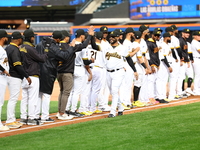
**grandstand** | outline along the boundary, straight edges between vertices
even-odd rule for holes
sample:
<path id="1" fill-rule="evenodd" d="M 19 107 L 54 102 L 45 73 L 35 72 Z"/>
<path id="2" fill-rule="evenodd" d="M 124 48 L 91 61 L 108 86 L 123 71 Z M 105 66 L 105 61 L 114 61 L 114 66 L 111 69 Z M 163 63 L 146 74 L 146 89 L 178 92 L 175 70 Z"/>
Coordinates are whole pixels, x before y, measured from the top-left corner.
<path id="1" fill-rule="evenodd" d="M 70 29 L 74 30 L 73 26 L 84 26 L 93 25 L 97 26 L 106 25 L 117 25 L 116 28 L 120 28 L 124 29 L 124 25 L 134 25 L 147 24 L 154 25 L 173 24 L 173 23 L 182 25 L 180 27 L 190 27 L 192 31 L 198 28 L 200 21 L 200 6 L 196 0 L 190 4 L 185 0 L 181 3 L 174 0 L 172 0 L 167 4 L 163 4 L 158 6 L 158 4 L 154 4 L 151 8 L 151 12 L 144 12 L 150 5 L 150 3 L 146 1 L 134 0 L 9 0 L 11 1 L 4 0 L 0 0 L 0 29 L 7 29 L 8 32 L 12 32 L 16 30 L 23 30 L 27 28 L 32 28 L 41 35 L 46 35 L 51 32 L 55 30 L 62 30 L 64 29 L 69 31 Z M 171 8 L 171 6 L 176 6 L 176 4 L 178 9 L 177 12 L 167 12 L 164 14 L 169 14 L 169 16 L 162 16 L 162 12 L 158 12 L 158 7 L 159 8 Z M 24 21 L 26 19 L 30 21 L 25 24 Z M 164 1 L 160 0 L 160 2 L 168 2 Z M 152 12 L 154 8 L 156 12 Z M 153 0 L 150 2 L 154 2 Z M 139 3 L 136 5 L 134 4 Z"/>

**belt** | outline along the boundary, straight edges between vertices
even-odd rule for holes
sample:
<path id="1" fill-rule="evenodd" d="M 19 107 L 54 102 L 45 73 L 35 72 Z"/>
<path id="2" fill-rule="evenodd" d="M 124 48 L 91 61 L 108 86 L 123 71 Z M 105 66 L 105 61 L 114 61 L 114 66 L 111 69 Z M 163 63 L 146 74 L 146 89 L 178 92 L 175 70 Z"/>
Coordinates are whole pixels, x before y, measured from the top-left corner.
<path id="1" fill-rule="evenodd" d="M 80 67 L 83 65 L 76 65 L 74 66 Z"/>
<path id="2" fill-rule="evenodd" d="M 103 69 L 103 67 L 97 66 L 96 65 L 93 67 L 97 67 Z"/>
<path id="3" fill-rule="evenodd" d="M 38 77 L 39 79 L 39 75 L 32 75 L 32 77 Z"/>
<path id="4" fill-rule="evenodd" d="M 123 68 L 119 68 L 119 69 L 108 70 L 106 71 L 113 73 L 111 72 L 115 72 Z"/>
<path id="5" fill-rule="evenodd" d="M 200 59 L 200 57 L 193 57 L 196 58 Z"/>

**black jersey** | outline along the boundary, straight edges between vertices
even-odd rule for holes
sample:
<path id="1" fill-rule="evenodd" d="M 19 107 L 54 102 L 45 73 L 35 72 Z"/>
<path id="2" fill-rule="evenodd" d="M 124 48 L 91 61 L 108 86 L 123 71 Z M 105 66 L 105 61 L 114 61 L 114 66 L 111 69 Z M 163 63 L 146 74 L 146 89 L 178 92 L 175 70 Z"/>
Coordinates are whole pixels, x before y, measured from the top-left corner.
<path id="1" fill-rule="evenodd" d="M 147 45 L 149 53 L 150 61 L 149 59 L 149 64 L 150 66 L 154 66 L 159 67 L 160 66 L 159 51 L 159 50 L 155 41 L 151 38 L 150 37 L 147 41 Z"/>
<path id="2" fill-rule="evenodd" d="M 183 59 L 184 57 L 184 62 L 189 62 L 188 48 L 187 42 L 186 39 L 185 39 L 182 37 L 179 38 L 180 44 L 182 55 Z"/>
<path id="3" fill-rule="evenodd" d="M 23 58 L 20 52 L 18 45 L 15 44 L 11 42 L 5 49 L 7 54 L 9 63 L 9 68 L 10 66 L 9 72 L 12 77 L 14 77 L 22 79 L 25 77 L 26 78 L 28 78 L 28 74 L 25 71 L 22 65 L 23 65 Z"/>

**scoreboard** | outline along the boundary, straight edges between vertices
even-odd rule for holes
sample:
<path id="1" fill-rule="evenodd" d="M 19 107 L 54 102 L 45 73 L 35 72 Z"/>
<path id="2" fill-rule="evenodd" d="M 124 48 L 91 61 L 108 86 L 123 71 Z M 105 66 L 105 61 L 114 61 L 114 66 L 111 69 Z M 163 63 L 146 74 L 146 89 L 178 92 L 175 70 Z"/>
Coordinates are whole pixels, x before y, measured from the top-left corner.
<path id="1" fill-rule="evenodd" d="M 158 19 L 177 18 L 193 18 L 200 17 L 200 0 L 130 0 L 130 18 L 133 19 Z"/>
<path id="2" fill-rule="evenodd" d="M 0 0 L 0 7 L 14 7 L 29 6 L 45 6 L 49 5 L 56 6 L 71 5 L 79 5 L 86 2 L 86 0 Z"/>

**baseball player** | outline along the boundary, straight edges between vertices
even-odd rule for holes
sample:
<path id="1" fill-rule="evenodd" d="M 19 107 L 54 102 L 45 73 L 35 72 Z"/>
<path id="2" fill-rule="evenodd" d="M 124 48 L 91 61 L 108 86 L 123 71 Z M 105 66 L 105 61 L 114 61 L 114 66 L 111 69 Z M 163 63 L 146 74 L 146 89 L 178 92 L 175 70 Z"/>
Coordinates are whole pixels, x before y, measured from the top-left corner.
<path id="1" fill-rule="evenodd" d="M 169 94 L 168 99 L 171 100 L 176 100 L 182 98 L 176 94 L 176 87 L 178 88 L 182 88 L 182 82 L 181 85 L 179 84 L 177 84 L 179 73 L 181 63 L 180 61 L 182 58 L 182 53 L 180 47 L 180 43 L 177 37 L 175 37 L 174 28 L 172 27 L 168 27 L 164 30 L 169 33 L 170 33 L 171 37 L 171 43 L 169 43 L 171 47 L 172 55 L 175 60 L 176 63 L 174 63 L 172 62 L 171 68 L 172 66 L 173 71 L 170 75 L 169 88 Z"/>
<path id="2" fill-rule="evenodd" d="M 193 39 L 191 43 L 192 49 L 194 60 L 193 66 L 194 70 L 194 89 L 193 91 L 195 95 L 200 95 L 200 72 L 199 68 L 200 62 L 200 41 L 199 43 L 200 39 L 200 31 L 195 31 L 193 34 Z"/>
<path id="3" fill-rule="evenodd" d="M 135 73 L 136 71 L 136 70 L 132 60 L 128 53 L 127 54 L 123 46 L 124 45 L 119 44 L 118 42 L 119 38 L 119 34 L 117 31 L 113 31 L 110 35 L 110 42 L 112 47 L 107 51 L 105 56 L 106 58 L 107 76 L 107 80 L 108 86 L 111 92 L 112 97 L 112 101 L 111 110 L 109 116 L 108 116 L 109 118 L 117 116 L 116 115 L 116 109 L 118 105 L 118 115 L 123 115 L 123 111 L 124 109 L 120 100 L 119 95 L 119 89 L 120 87 L 125 74 L 125 62 L 124 60 L 125 58 L 134 71 Z"/>
<path id="4" fill-rule="evenodd" d="M 162 48 L 159 51 L 159 58 L 161 62 L 160 65 L 159 69 L 157 73 L 156 88 L 156 99 L 165 103 L 166 103 L 167 99 L 166 98 L 167 89 L 166 87 L 170 73 L 173 71 L 171 66 L 170 66 L 174 60 L 172 57 L 170 46 L 168 44 L 171 40 L 171 35 L 167 32 L 163 34 L 163 41 L 160 46 Z M 164 101 L 162 100 L 166 100 Z"/>
<path id="5" fill-rule="evenodd" d="M 10 76 L 9 72 L 9 68 L 8 59 L 6 52 L 3 47 L 3 46 L 7 44 L 8 40 L 8 35 L 6 31 L 4 30 L 0 30 L 0 88 L 1 86 L 0 95 L 0 133 L 1 131 L 5 131 L 9 130 L 9 127 L 5 125 L 3 125 L 1 121 L 1 117 L 2 107 L 4 103 L 4 97 L 6 89 L 7 83 L 7 76 Z"/>
<path id="6" fill-rule="evenodd" d="M 147 39 L 149 35 L 149 27 L 145 25 L 141 25 L 139 28 L 139 30 L 142 34 L 140 42 L 140 48 L 142 53 L 142 57 L 144 61 L 144 63 L 147 68 L 146 73 L 144 72 L 143 68 L 140 67 L 142 66 L 137 66 L 137 62 L 136 64 L 136 68 L 141 68 L 140 72 L 138 69 L 139 79 L 134 82 L 134 87 L 133 91 L 134 95 L 134 102 L 132 103 L 134 106 L 141 107 L 145 106 L 147 101 L 148 101 L 148 93 L 147 95 L 148 90 L 146 85 L 148 85 L 148 83 L 147 76 L 150 71 L 149 63 L 148 62 L 149 56 L 147 52 L 148 52 L 148 48 L 145 39 Z M 140 78 L 141 76 L 142 74 L 142 78 Z M 144 74 L 146 75 L 143 75 Z M 143 103 L 144 102 L 146 103 Z"/>
<path id="7" fill-rule="evenodd" d="M 22 126 L 23 124 L 16 121 L 15 113 L 15 109 L 16 105 L 20 92 L 21 84 L 24 77 L 25 77 L 28 82 L 29 86 L 31 83 L 31 79 L 25 71 L 22 65 L 23 65 L 23 57 L 22 57 L 20 52 L 19 47 L 22 43 L 23 36 L 22 36 L 20 32 L 16 31 L 12 33 L 11 40 L 10 44 L 6 47 L 7 57 L 8 55 L 9 67 L 10 68 L 9 71 L 10 75 L 8 78 L 8 86 L 10 94 L 10 98 L 9 98 L 7 106 L 7 116 L 6 125 L 10 128 L 18 128 Z"/>
<path id="8" fill-rule="evenodd" d="M 69 48 L 65 51 L 60 50 L 59 43 L 61 39 L 62 41 L 63 36 L 61 31 L 54 31 L 52 35 L 53 35 L 53 38 L 47 38 L 42 41 L 38 44 L 36 48 L 41 55 L 42 53 L 43 55 L 44 51 L 48 51 L 48 57 L 47 61 L 44 62 L 46 63 L 40 64 L 40 70 L 41 68 L 40 75 L 40 88 L 39 99 L 36 110 L 37 118 L 39 118 L 40 114 L 40 110 L 41 104 L 42 102 L 42 113 L 41 122 L 54 122 L 54 120 L 49 117 L 49 111 L 50 97 L 52 93 L 54 82 L 57 76 L 57 68 L 59 64 L 59 61 L 64 61 L 74 54 L 74 51 L 77 51 L 75 44 L 75 40 L 74 42 L 73 40 Z M 89 38 L 88 41 L 90 40 Z M 61 116 L 64 117 L 66 116 Z M 72 116 L 71 119 L 73 118 Z M 42 99 L 43 97 L 43 101 Z"/>
<path id="9" fill-rule="evenodd" d="M 192 63 L 193 65 L 194 61 L 192 50 L 192 47 L 190 42 L 187 42 L 188 49 L 188 53 L 190 61 L 190 64 L 191 62 L 189 69 L 187 66 L 186 71 L 186 73 L 189 78 L 188 79 L 187 84 L 187 88 L 185 89 L 183 85 L 183 90 L 185 90 L 185 92 L 186 92 L 188 96 L 193 95 L 194 95 L 194 93 L 191 88 L 192 82 L 193 82 L 194 74 Z"/>
<path id="10" fill-rule="evenodd" d="M 31 79 L 32 82 L 30 86 L 25 78 L 24 80 L 23 78 L 22 85 L 22 97 L 20 109 L 21 114 L 20 117 L 20 122 L 24 124 L 31 125 L 41 125 L 41 123 L 39 120 L 35 119 L 36 117 L 35 111 L 38 97 L 39 95 L 39 83 L 40 67 L 38 62 L 43 63 L 45 62 L 47 58 L 47 54 L 39 55 L 33 44 L 35 39 L 34 37 L 35 35 L 33 31 L 34 30 L 28 29 L 23 32 L 25 38 L 23 43 L 21 46 L 20 51 L 24 59 L 23 66 L 24 69 L 27 73 Z M 28 107 L 28 112 L 27 109 L 27 105 Z"/>
<path id="11" fill-rule="evenodd" d="M 94 113 L 101 113 L 102 111 L 98 109 L 96 109 L 96 106 L 99 93 L 102 87 L 102 79 L 104 78 L 103 73 L 103 69 L 105 65 L 105 49 L 102 48 L 101 45 L 102 40 L 103 36 L 103 32 L 99 31 L 101 32 L 96 32 L 94 38 L 93 36 L 91 43 L 94 47 L 93 42 L 96 42 L 97 47 L 95 47 L 95 49 L 90 48 L 91 58 L 92 56 L 95 60 L 93 64 L 92 62 L 92 73 L 93 77 L 91 83 L 91 87 L 92 87 L 90 92 L 89 101 L 89 111 L 93 112 Z"/>
<path id="12" fill-rule="evenodd" d="M 79 112 L 81 112 L 83 114 L 87 115 L 91 115 L 95 112 L 89 110 L 88 108 L 89 106 L 89 100 L 91 87 L 93 76 L 92 72 L 92 68 L 94 61 L 94 57 L 92 57 L 92 52 L 91 54 L 92 48 L 90 44 L 83 50 L 82 51 L 82 57 L 84 64 L 84 66 L 86 70 L 84 78 L 85 78 L 84 81 L 83 86 L 85 87 L 82 90 L 81 94 L 80 95 L 80 103 Z M 87 33 L 86 36 L 87 38 Z"/>
<path id="13" fill-rule="evenodd" d="M 133 47 L 136 51 L 138 49 L 139 51 L 135 54 L 137 55 L 132 56 L 132 59 L 135 64 L 136 70 L 137 68 L 138 76 L 138 80 L 136 77 L 136 80 L 134 82 L 134 88 L 137 89 L 144 86 L 147 86 L 143 84 L 146 83 L 142 80 L 145 78 L 145 74 L 147 74 L 147 68 L 145 62 L 144 64 L 144 59 L 142 51 L 142 46 L 144 46 L 140 44 L 140 43 L 142 39 L 141 36 L 142 38 L 142 33 L 139 31 L 135 31 L 134 34 L 135 39 L 132 45 L 132 49 Z M 140 107 L 144 106 L 144 102 L 146 102 L 146 98 L 145 100 L 141 92 L 141 91 L 134 90 L 134 101 L 133 105 L 139 107 Z"/>
<path id="14" fill-rule="evenodd" d="M 102 110 L 103 111 L 110 111 L 110 106 L 108 106 L 108 102 L 109 94 L 110 94 L 106 79 L 107 73 L 106 67 L 104 65 L 103 71 L 102 86 L 102 87 L 99 94 L 98 101 L 99 104 L 98 109 Z M 108 32 L 108 28 L 106 26 L 102 26 L 100 29 L 101 32 L 103 32 L 103 38 L 101 42 L 101 47 L 104 51 L 105 48 L 105 50 L 110 48 L 110 45 L 108 41 L 107 42 Z"/>
<path id="15" fill-rule="evenodd" d="M 126 63 L 125 69 L 126 67 L 125 77 L 120 88 L 120 98 L 122 102 L 122 104 L 125 110 L 130 108 L 132 104 L 131 103 L 131 96 L 133 83 L 134 75 L 134 73 L 136 77 L 137 79 L 137 75 L 136 72 L 133 72 L 132 68 L 131 68 L 127 62 Z M 137 48 L 139 49 L 134 49 L 133 47 L 133 43 L 131 41 L 133 40 L 134 36 L 134 29 L 130 27 L 126 29 L 125 30 L 126 37 L 123 43 L 123 45 L 125 49 L 130 55 L 132 57 L 141 49 Z M 135 63 L 134 60 L 133 62 Z M 130 107 L 127 107 L 128 106 Z"/>
<path id="16" fill-rule="evenodd" d="M 186 75 L 188 76 L 188 82 L 189 88 L 187 90 L 188 93 L 193 95 L 194 94 L 191 89 L 191 86 L 193 78 L 193 70 L 191 65 L 190 62 L 191 59 L 191 62 L 193 62 L 193 56 L 191 52 L 189 54 L 188 52 L 189 46 L 190 46 L 188 42 L 187 41 L 188 37 L 189 39 L 190 34 L 190 30 L 188 29 L 184 29 L 182 32 L 181 38 L 180 36 L 179 39 L 182 52 L 182 55 L 184 59 L 182 61 L 182 66 L 180 66 L 180 72 L 178 82 L 182 82 L 182 89 L 177 89 L 177 91 L 178 95 L 182 95 L 183 97 L 187 97 L 188 95 L 187 96 L 185 89 L 184 91 L 184 86 Z M 190 56 L 190 60 L 189 57 Z"/>
<path id="17" fill-rule="evenodd" d="M 88 60 L 86 57 L 84 60 L 84 56 L 86 49 L 82 49 L 85 51 L 77 52 L 76 53 L 75 63 L 74 76 L 74 84 L 72 89 L 70 93 L 69 99 L 67 103 L 66 110 L 67 113 L 74 116 L 74 117 L 78 117 L 77 116 L 76 114 L 79 112 L 76 112 L 77 108 L 78 100 L 80 95 L 83 91 L 86 81 L 87 83 L 86 76 L 86 69 L 89 73 L 88 81 L 91 81 L 92 77 L 92 76 L 91 72 L 89 68 L 89 64 L 92 63 L 92 60 Z M 75 34 L 75 40 L 76 40 L 75 44 L 79 44 L 83 42 L 85 39 L 85 33 L 83 29 L 78 29 Z M 92 115 L 85 111 L 79 111 L 80 114 L 87 115 Z M 95 31 L 91 30 L 89 32 L 88 38 L 90 39 L 94 32 Z"/>
<path id="18" fill-rule="evenodd" d="M 156 94 L 156 89 L 155 85 L 158 75 L 159 65 L 160 67 L 159 50 L 157 43 L 156 45 L 156 40 L 159 40 L 159 36 L 161 35 L 161 32 L 155 30 L 152 35 L 152 38 L 149 38 L 147 42 L 148 49 L 149 51 L 150 61 L 149 59 L 149 64 L 151 67 L 151 69 L 152 73 L 148 75 L 148 89 L 149 93 L 148 91 L 149 98 L 156 98 L 155 92 Z M 166 101 L 163 99 L 156 99 L 156 101 L 159 101 L 161 103 L 168 103 L 168 101 Z"/>

